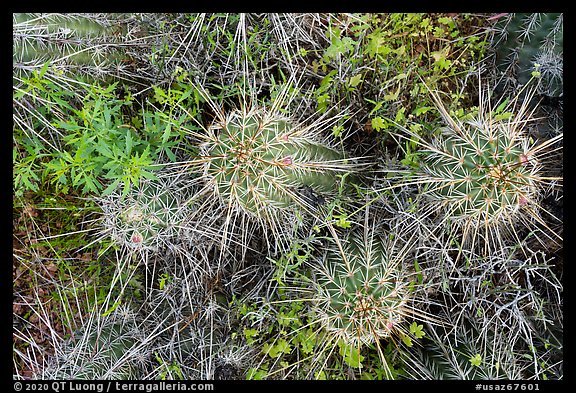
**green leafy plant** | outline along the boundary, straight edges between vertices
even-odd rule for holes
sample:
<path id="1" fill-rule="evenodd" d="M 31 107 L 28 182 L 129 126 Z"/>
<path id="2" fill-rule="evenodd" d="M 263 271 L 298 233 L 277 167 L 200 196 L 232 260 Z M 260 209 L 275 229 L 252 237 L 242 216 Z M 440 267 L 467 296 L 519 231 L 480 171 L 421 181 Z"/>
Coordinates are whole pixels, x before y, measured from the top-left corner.
<path id="1" fill-rule="evenodd" d="M 352 119 L 355 124 L 369 132 L 373 130 L 386 135 L 386 130 L 394 127 L 394 122 L 405 126 L 414 118 L 430 121 L 435 113 L 429 111 L 433 106 L 423 81 L 451 95 L 451 106 L 456 107 L 470 100 L 466 89 L 459 84 L 465 83 L 462 77 L 474 69 L 477 59 L 482 57 L 488 47 L 488 31 L 470 27 L 482 18 L 466 14 L 393 13 L 389 14 L 368 14 L 338 15 L 330 19 L 326 34 L 330 42 L 319 59 L 313 62 L 313 69 L 323 75 L 316 93 L 318 110 L 323 111 L 351 104 L 367 108 Z"/>
<path id="2" fill-rule="evenodd" d="M 181 129 L 183 120 L 169 117 L 157 111 L 142 111 L 138 117 L 132 110 L 133 99 L 128 95 L 123 99 L 115 98 L 116 83 L 104 88 L 94 87 L 86 93 L 82 106 L 66 119 L 58 121 L 58 127 L 64 134 L 61 139 L 65 146 L 45 165 L 44 176 L 66 191 L 72 187 L 82 193 L 101 193 L 108 196 L 120 183 L 126 196 L 132 186 L 137 186 L 141 179 L 157 180 L 154 171 L 160 170 L 159 160 L 177 160 L 172 150 L 177 142 L 183 138 Z"/>

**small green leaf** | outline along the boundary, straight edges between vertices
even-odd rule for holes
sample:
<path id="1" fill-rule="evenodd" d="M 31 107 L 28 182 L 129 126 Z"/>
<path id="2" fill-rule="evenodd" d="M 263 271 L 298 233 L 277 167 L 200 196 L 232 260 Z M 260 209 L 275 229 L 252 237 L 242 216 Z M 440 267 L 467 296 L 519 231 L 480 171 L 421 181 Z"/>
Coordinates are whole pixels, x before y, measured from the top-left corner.
<path id="1" fill-rule="evenodd" d="M 421 106 L 423 107 L 419 107 L 414 110 L 413 113 L 416 116 L 418 116 L 427 112 L 433 108 L 429 106 Z"/>
<path id="2" fill-rule="evenodd" d="M 469 358 L 470 363 L 474 366 L 478 367 L 481 365 L 482 359 L 481 355 L 479 354 L 477 354 L 472 357 Z"/>
<path id="3" fill-rule="evenodd" d="M 248 370 L 246 378 L 248 380 L 260 380 L 264 379 L 267 375 L 266 365 L 263 365 L 261 369 L 251 368 Z"/>
<path id="4" fill-rule="evenodd" d="M 385 101 L 393 101 L 397 99 L 399 95 L 401 90 L 401 86 L 398 86 L 398 88 L 394 93 L 390 93 L 385 95 L 384 98 Z"/>
<path id="5" fill-rule="evenodd" d="M 414 263 L 415 270 L 417 273 L 417 280 L 419 284 L 422 284 L 423 282 L 423 276 L 421 268 L 417 260 L 415 258 Z"/>
<path id="6" fill-rule="evenodd" d="M 147 179 L 154 180 L 159 180 L 159 178 L 153 173 L 149 172 L 145 170 L 142 170 L 140 173 L 141 176 Z"/>
<path id="7" fill-rule="evenodd" d="M 336 218 L 339 220 L 334 224 L 337 225 L 338 227 L 345 228 L 350 228 L 351 226 L 351 222 L 346 218 L 348 218 L 346 214 L 342 214 L 340 215 L 334 215 L 334 218 Z"/>
<path id="8" fill-rule="evenodd" d="M 104 317 L 105 317 L 111 314 L 121 303 L 121 299 L 116 301 L 115 301 L 113 305 L 101 315 Z"/>
<path id="9" fill-rule="evenodd" d="M 364 359 L 364 356 L 360 354 L 360 350 L 359 348 L 347 345 L 342 341 L 338 341 L 339 348 L 339 352 L 343 359 L 345 363 L 354 368 L 358 368 L 361 367 L 361 363 Z"/>
<path id="10" fill-rule="evenodd" d="M 316 372 L 314 376 L 315 379 L 318 380 L 327 380 L 327 378 L 326 374 L 323 370 L 319 370 L 321 371 Z"/>
<path id="11" fill-rule="evenodd" d="M 494 111 L 494 114 L 499 114 L 503 113 L 504 110 L 507 106 L 510 100 L 511 99 L 507 98 L 501 103 L 500 103 Z"/>
<path id="12" fill-rule="evenodd" d="M 348 79 L 348 83 L 350 87 L 357 87 L 362 81 L 362 75 L 360 74 L 358 74 Z"/>
<path id="13" fill-rule="evenodd" d="M 124 151 L 126 156 L 130 156 L 132 151 L 133 143 L 132 139 L 131 130 L 127 128 L 126 133 L 125 149 Z"/>
<path id="14" fill-rule="evenodd" d="M 117 187 L 121 180 L 122 179 L 117 179 L 113 182 L 103 191 L 102 196 L 106 196 L 112 193 L 116 187 Z"/>
<path id="15" fill-rule="evenodd" d="M 97 144 L 95 146 L 95 150 L 103 156 L 108 157 L 106 158 L 114 159 L 115 157 L 112 152 L 111 150 L 104 141 L 99 140 Z"/>
<path id="16" fill-rule="evenodd" d="M 425 332 L 423 332 L 423 325 L 420 325 L 415 322 L 413 322 L 410 327 L 410 332 L 418 339 L 423 337 L 424 335 L 425 337 Z"/>
<path id="17" fill-rule="evenodd" d="M 387 127 L 384 121 L 381 117 L 376 117 L 372 119 L 371 124 L 373 129 L 377 131 L 387 128 Z"/>
<path id="18" fill-rule="evenodd" d="M 397 123 L 401 123 L 405 118 L 405 116 L 404 114 L 406 109 L 404 106 L 397 111 L 395 118 L 395 120 Z"/>
<path id="19" fill-rule="evenodd" d="M 159 289 L 161 290 L 165 287 L 166 283 L 170 281 L 170 276 L 168 273 L 164 273 L 160 275 L 159 280 Z"/>
<path id="20" fill-rule="evenodd" d="M 312 354 L 316 342 L 316 338 L 312 330 L 308 329 L 307 331 L 300 331 L 297 337 L 300 344 L 301 350 L 304 354 Z"/>
<path id="21" fill-rule="evenodd" d="M 407 347 L 411 347 L 413 346 L 412 339 L 407 335 L 402 335 L 401 338 L 405 345 L 409 346 Z"/>
<path id="22" fill-rule="evenodd" d="M 166 143 L 169 139 L 171 135 L 171 123 L 168 123 L 163 133 L 162 138 L 162 143 Z"/>
<path id="23" fill-rule="evenodd" d="M 256 329 L 249 329 L 245 328 L 243 331 L 243 332 L 248 344 L 250 345 L 250 344 L 254 343 L 255 339 L 259 334 L 259 331 Z"/>
<path id="24" fill-rule="evenodd" d="M 273 358 L 278 357 L 284 353 L 291 353 L 292 348 L 287 340 L 281 338 L 274 344 L 270 344 L 266 343 L 263 348 L 263 352 Z"/>

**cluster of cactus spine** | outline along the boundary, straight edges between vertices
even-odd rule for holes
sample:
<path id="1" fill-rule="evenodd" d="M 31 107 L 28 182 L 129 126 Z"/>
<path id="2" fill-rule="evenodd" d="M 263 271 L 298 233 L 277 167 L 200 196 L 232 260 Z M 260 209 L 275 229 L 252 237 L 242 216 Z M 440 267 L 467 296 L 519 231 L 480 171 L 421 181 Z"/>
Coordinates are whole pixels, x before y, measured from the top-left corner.
<path id="1" fill-rule="evenodd" d="M 515 380 L 523 378 L 521 371 L 516 363 L 515 356 L 505 335 L 510 333 L 505 330 L 498 332 L 481 333 L 478 327 L 472 324 L 468 326 L 458 326 L 455 332 L 448 332 L 442 328 L 429 326 L 426 330 L 427 334 L 422 341 L 421 345 L 414 346 L 403 354 L 406 377 L 410 379 L 429 380 Z"/>
<path id="2" fill-rule="evenodd" d="M 495 27 L 497 33 L 496 58 L 496 66 L 503 72 L 509 72 L 516 77 L 519 84 L 523 86 L 531 77 L 533 71 L 541 73 L 539 88 L 539 93 L 554 97 L 561 95 L 563 91 L 563 13 L 517 13 L 511 14 L 499 21 Z"/>
<path id="3" fill-rule="evenodd" d="M 346 235 L 340 242 L 343 249 L 335 246 L 327 251 L 321 267 L 317 269 L 316 302 L 315 309 L 327 332 L 348 345 L 357 346 L 374 343 L 381 338 L 386 338 L 403 333 L 401 325 L 407 315 L 411 314 L 409 305 L 410 297 L 407 277 L 404 273 L 401 261 L 382 239 L 374 235 L 365 236 L 354 232 Z"/>
<path id="4" fill-rule="evenodd" d="M 327 137 L 322 136 L 328 126 L 335 124 L 343 115 L 330 116 L 324 115 L 310 122 L 285 115 L 294 97 L 288 94 L 294 87 L 292 79 L 280 87 L 269 103 L 259 101 L 250 87 L 242 86 L 241 107 L 230 110 L 215 102 L 200 85 L 199 91 L 215 114 L 215 119 L 209 126 L 199 123 L 204 132 L 198 133 L 191 131 L 190 135 L 197 139 L 198 152 L 190 162 L 191 166 L 202 169 L 202 176 L 198 179 L 205 186 L 196 195 L 209 197 L 211 201 L 204 204 L 209 210 L 208 215 L 218 214 L 223 220 L 223 227 L 219 234 L 224 249 L 234 241 L 246 250 L 247 240 L 255 230 L 262 231 L 262 238 L 271 250 L 286 250 L 290 248 L 290 241 L 299 229 L 299 223 L 316 215 L 325 197 L 336 194 L 340 190 L 341 182 L 338 175 L 354 173 L 360 165 L 357 159 L 348 159 L 335 148 Z M 235 239 L 236 233 L 240 228 L 242 239 Z"/>
<path id="5" fill-rule="evenodd" d="M 79 379 L 84 380 L 107 379 L 139 379 L 142 360 L 139 347 L 145 337 L 141 328 L 138 324 L 136 314 L 126 306 L 121 306 L 106 317 L 99 314 L 91 315 L 84 325 L 63 343 L 42 373 L 42 379 Z"/>
<path id="6" fill-rule="evenodd" d="M 156 251 L 163 245 L 169 244 L 170 240 L 177 235 L 180 227 L 187 215 L 187 206 L 184 200 L 186 193 L 176 182 L 161 180 L 154 181 L 150 180 L 141 180 L 138 186 L 133 186 L 126 195 L 120 192 L 114 193 L 106 197 L 100 198 L 99 202 L 103 211 L 104 225 L 110 232 L 114 240 L 121 245 L 129 249 L 136 249 Z"/>
<path id="7" fill-rule="evenodd" d="M 511 129 L 508 122 L 496 122 L 491 119 L 469 121 L 461 133 L 446 132 L 441 142 L 436 141 L 436 149 L 427 151 L 423 168 L 434 181 L 430 186 L 429 197 L 448 205 L 454 218 L 461 220 L 473 220 L 490 225 L 500 222 L 506 221 L 516 213 L 520 207 L 534 201 L 534 197 L 536 190 L 533 179 L 537 167 L 529 153 L 527 143 L 528 139 L 519 135 L 517 130 Z"/>

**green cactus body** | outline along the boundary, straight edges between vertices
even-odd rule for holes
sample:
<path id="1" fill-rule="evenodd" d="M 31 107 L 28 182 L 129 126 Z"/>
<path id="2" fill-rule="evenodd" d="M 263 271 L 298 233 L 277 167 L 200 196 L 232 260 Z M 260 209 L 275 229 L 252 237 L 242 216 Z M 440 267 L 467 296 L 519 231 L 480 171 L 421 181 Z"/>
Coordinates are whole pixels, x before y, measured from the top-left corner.
<path id="1" fill-rule="evenodd" d="M 170 183 L 154 182 L 145 180 L 140 182 L 139 187 L 133 187 L 127 195 L 113 195 L 101 201 L 104 214 L 105 226 L 112 232 L 112 237 L 121 245 L 134 248 L 157 251 L 162 243 L 169 242 L 172 237 L 176 236 L 179 226 L 185 218 L 187 206 L 183 201 L 184 196 L 178 194 L 183 192 L 176 183 Z"/>
<path id="2" fill-rule="evenodd" d="M 540 93 L 556 97 L 563 92 L 563 13 L 516 13 L 505 19 L 496 26 L 497 31 L 501 31 L 496 48 L 496 59 L 497 67 L 502 71 L 506 71 L 511 67 L 519 83 L 523 85 L 531 78 L 533 70 L 541 73 Z M 536 68 L 535 64 L 540 64 Z"/>
<path id="3" fill-rule="evenodd" d="M 169 225 L 173 214 L 177 211 L 176 201 L 173 196 L 168 193 L 159 193 L 149 185 L 147 185 L 137 193 L 137 194 L 126 211 L 121 214 L 121 219 L 127 226 L 133 226 L 133 233 L 130 240 L 135 243 L 144 241 L 152 238 Z"/>
<path id="4" fill-rule="evenodd" d="M 114 15 L 109 14 L 102 16 L 91 14 L 34 14 L 18 13 L 13 15 L 13 34 L 14 38 L 13 55 L 14 68 L 19 72 L 42 66 L 47 63 L 66 71 L 81 71 L 84 67 L 87 74 L 98 76 L 113 64 L 116 64 L 127 57 L 118 44 L 125 33 L 125 27 L 120 23 L 114 23 Z"/>
<path id="5" fill-rule="evenodd" d="M 342 243 L 346 262 L 336 247 L 328 251 L 323 262 L 323 266 L 318 277 L 317 310 L 328 332 L 332 333 L 349 345 L 372 343 L 380 338 L 390 337 L 397 329 L 406 314 L 404 309 L 408 299 L 408 290 L 402 277 L 398 262 L 390 256 L 385 244 L 378 238 L 370 238 L 367 244 L 359 235 L 349 235 Z"/>
<path id="6" fill-rule="evenodd" d="M 301 186 L 309 186 L 320 192 L 327 192 L 335 188 L 336 178 L 330 167 L 330 161 L 340 160 L 341 156 L 329 147 L 316 143 L 292 128 L 289 120 L 282 117 L 272 117 L 262 110 L 255 109 L 249 112 L 234 111 L 227 117 L 224 124 L 218 123 L 209 128 L 212 134 L 209 142 L 203 145 L 203 155 L 206 159 L 204 174 L 214 187 L 216 192 L 227 205 L 231 203 L 252 215 L 261 216 L 262 211 L 272 208 L 285 209 L 295 205 L 299 201 L 295 188 Z"/>
<path id="7" fill-rule="evenodd" d="M 49 379 L 75 379 L 86 380 L 109 379 L 139 379 L 141 365 L 136 355 L 136 350 L 133 355 L 130 351 L 137 348 L 142 338 L 142 333 L 136 322 L 134 314 L 129 311 L 127 313 L 119 309 L 109 316 L 97 316 L 93 319 L 88 320 L 87 324 L 65 341 L 58 354 L 52 358 L 47 368 L 43 372 L 43 377 Z"/>
<path id="8" fill-rule="evenodd" d="M 491 122 L 486 124 L 477 121 L 466 124 L 462 134 L 450 133 L 439 141 L 436 141 L 436 149 L 425 151 L 424 170 L 433 181 L 429 186 L 429 195 L 435 200 L 447 205 L 453 218 L 465 220 L 476 220 L 488 225 L 498 224 L 509 219 L 523 206 L 533 199 L 535 188 L 532 178 L 535 165 L 527 150 L 527 140 L 510 130 L 505 122 Z"/>
<path id="9" fill-rule="evenodd" d="M 437 380 L 500 380 L 505 379 L 512 380 L 523 379 L 508 341 L 503 340 L 503 332 L 497 333 L 481 334 L 476 327 L 467 327 L 463 325 L 458 327 L 456 333 L 450 333 L 447 337 L 445 333 L 439 335 L 440 328 L 429 327 L 427 331 L 431 337 L 426 336 L 421 345 L 410 348 L 407 352 L 402 354 L 406 365 L 405 370 L 408 378 L 412 379 Z"/>

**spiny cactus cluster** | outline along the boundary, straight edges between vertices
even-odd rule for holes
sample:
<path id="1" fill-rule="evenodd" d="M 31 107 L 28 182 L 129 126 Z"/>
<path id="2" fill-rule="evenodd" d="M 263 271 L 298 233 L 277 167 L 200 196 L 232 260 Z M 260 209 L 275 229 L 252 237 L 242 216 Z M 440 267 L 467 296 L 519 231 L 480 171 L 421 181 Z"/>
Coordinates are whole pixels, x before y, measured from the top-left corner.
<path id="1" fill-rule="evenodd" d="M 221 233 L 222 244 L 230 244 L 237 228 L 242 228 L 243 236 L 237 243 L 246 244 L 246 235 L 261 230 L 269 249 L 289 250 L 289 242 L 298 229 L 296 223 L 316 215 L 324 197 L 336 195 L 340 186 L 339 174 L 352 174 L 360 166 L 359 159 L 349 159 L 336 149 L 328 138 L 322 136 L 328 127 L 336 122 L 341 116 L 323 116 L 309 123 L 285 113 L 291 102 L 287 92 L 295 86 L 288 80 L 270 103 L 262 102 L 247 106 L 249 100 L 257 101 L 252 87 L 244 88 L 243 94 L 253 94 L 249 97 L 242 97 L 245 106 L 235 109 L 227 109 L 222 103 L 216 103 L 204 89 L 199 86 L 199 91 L 208 102 L 216 117 L 210 125 L 200 124 L 204 133 L 191 133 L 198 141 L 195 147 L 199 153 L 192 152 L 191 169 L 203 172 L 198 181 L 204 185 L 199 194 L 211 199 L 203 205 L 210 206 L 206 216 L 221 215 L 223 226 Z"/>
<path id="2" fill-rule="evenodd" d="M 320 191 L 331 191 L 335 189 L 336 180 L 333 168 L 342 157 L 338 152 L 314 141 L 302 129 L 294 128 L 289 118 L 272 115 L 261 108 L 254 108 L 247 112 L 238 110 L 233 111 L 226 116 L 225 122 L 213 124 L 210 128 L 210 141 L 203 144 L 201 153 L 206 159 L 203 174 L 225 204 L 232 204 L 247 213 L 261 217 L 271 217 L 275 209 L 285 209 L 295 205 L 307 205 L 306 201 L 297 194 L 297 187 L 310 186 Z"/>
<path id="3" fill-rule="evenodd" d="M 108 316 L 96 314 L 90 316 L 86 323 L 69 338 L 61 344 L 40 377 L 47 379 L 83 379 L 87 380 L 108 379 L 140 379 L 140 370 L 143 365 L 139 348 L 146 336 L 138 321 L 137 316 L 126 306 L 121 306 Z"/>
<path id="4" fill-rule="evenodd" d="M 410 313 L 408 304 L 410 297 L 407 277 L 403 271 L 402 262 L 384 242 L 377 236 L 372 235 L 367 238 L 354 232 L 341 239 L 342 251 L 335 246 L 328 250 L 316 275 L 317 289 L 315 309 L 326 330 L 350 345 L 372 344 L 381 338 L 387 338 L 401 331 L 401 324 Z"/>
<path id="5" fill-rule="evenodd" d="M 527 107 L 531 94 L 520 102 L 518 95 L 501 111 L 493 110 L 485 87 L 481 86 L 478 113 L 467 120 L 460 120 L 450 115 L 439 98 L 434 94 L 436 104 L 446 125 L 440 128 L 437 136 L 430 142 L 414 132 L 406 130 L 409 134 L 422 148 L 418 174 L 409 181 L 423 185 L 422 195 L 430 208 L 430 212 L 441 211 L 443 222 L 452 224 L 463 235 L 463 242 L 472 245 L 484 243 L 486 250 L 499 249 L 509 234 L 515 234 L 518 226 L 529 226 L 531 222 L 540 222 L 540 203 L 543 189 L 555 180 L 543 173 L 541 158 L 546 156 L 560 136 L 542 143 L 534 142 L 528 132 L 527 124 L 534 120 Z"/>
<path id="6" fill-rule="evenodd" d="M 542 285 L 551 275 L 542 273 L 534 283 L 535 263 L 522 270 L 513 258 L 524 238 L 517 226 L 546 225 L 541 217 L 544 188 L 558 180 L 541 169 L 562 136 L 540 143 L 533 141 L 525 126 L 534 118 L 518 97 L 493 111 L 482 87 L 476 115 L 457 119 L 432 95 L 446 125 L 425 136 L 421 128 L 402 129 L 406 136 L 387 127 L 385 132 L 417 143 L 413 167 L 398 178 L 387 177 L 382 187 L 358 185 L 350 206 L 363 205 L 339 224 L 348 231 L 336 232 L 331 209 L 347 209 L 344 192 L 361 158 L 348 158 L 345 151 L 361 151 L 343 136 L 339 150 L 330 138 L 341 133 L 340 121 L 347 118 L 338 105 L 328 109 L 339 115 L 312 113 L 321 103 L 317 93 L 332 83 L 329 74 L 309 95 L 290 85 L 298 68 L 291 58 L 304 62 L 310 53 L 326 50 L 311 38 L 322 35 L 328 49 L 355 60 L 370 45 L 380 46 L 386 38 L 380 25 L 385 15 L 354 27 L 356 16 L 327 17 L 323 33 L 305 31 L 306 24 L 284 29 L 264 30 L 268 24 L 280 27 L 295 20 L 291 17 L 276 18 L 201 14 L 195 16 L 181 15 L 167 28 L 187 35 L 165 40 L 171 57 L 157 60 L 169 70 L 179 64 L 188 65 L 195 86 L 184 84 L 189 72 L 181 69 L 162 82 L 190 89 L 164 100 L 158 95 L 141 103 L 160 111 L 198 122 L 198 128 L 171 122 L 173 132 L 192 145 L 177 145 L 155 180 L 141 179 L 138 184 L 95 198 L 102 211 L 103 236 L 110 237 L 129 257 L 120 256 L 105 303 L 122 304 L 133 285 L 138 288 L 138 312 L 123 306 L 95 315 L 62 346 L 40 377 L 51 379 L 243 378 L 258 353 L 266 359 L 251 371 L 258 376 L 279 366 L 286 370 L 302 366 L 318 377 L 340 349 L 339 367 L 348 364 L 350 373 L 363 373 L 364 363 L 378 363 L 381 378 L 478 379 L 521 378 L 515 348 L 532 349 L 532 341 L 506 341 L 517 330 L 528 336 L 534 333 L 524 318 L 548 323 L 544 302 L 552 296 L 532 296 L 531 292 L 555 290 L 561 303 L 561 284 Z M 118 47 L 105 43 L 108 35 L 125 34 L 124 26 L 100 24 L 96 17 L 39 16 L 42 42 L 34 43 L 26 36 L 37 22 L 33 16 L 15 15 L 15 37 L 15 68 L 39 67 L 42 61 L 99 68 L 124 58 Z M 562 54 L 551 47 L 561 44 L 561 17 L 546 16 L 534 24 L 551 29 L 543 51 L 530 55 L 530 65 L 538 61 L 544 94 L 557 95 L 562 86 L 556 67 Z M 202 88 L 266 75 L 275 60 L 281 75 L 289 74 L 288 86 L 275 96 L 275 81 L 255 81 L 251 88 L 240 87 L 241 108 L 231 110 L 228 102 L 216 105 L 212 97 L 229 97 L 225 87 L 220 95 L 208 93 Z M 364 71 L 349 79 L 350 94 L 365 99 L 363 85 L 374 82 Z M 148 266 L 123 264 L 135 255 L 137 250 L 159 262 Z M 293 293 L 281 283 L 281 274 L 303 280 Z M 368 226 L 368 206 L 375 208 L 380 202 L 385 213 Z M 264 326 L 271 319 L 283 328 L 281 337 L 265 342 L 276 326 Z M 249 305 L 266 307 L 236 309 L 236 300 L 244 296 L 250 299 Z M 308 231 L 299 241 L 311 246 L 303 256 L 293 239 Z M 461 323 L 475 313 L 481 328 Z M 501 258 L 488 258 L 507 246 L 514 250 Z M 358 223 L 356 213 L 366 208 L 366 225 Z M 261 64 L 253 60 L 250 49 L 262 51 Z M 530 33 L 513 38 L 529 46 Z M 292 300 L 298 307 L 287 313 L 281 308 Z M 455 256 L 455 247 L 466 258 L 465 268 Z M 456 330 L 445 331 L 440 318 L 445 318 Z M 196 107 L 188 111 L 187 99 L 196 96 Z M 289 106 L 295 102 L 308 108 L 300 113 Z M 501 334 L 489 335 L 492 323 L 503 330 Z M 301 35 L 295 46 L 286 31 Z M 137 113 L 129 127 L 141 128 Z M 262 97 L 270 87 L 272 106 Z M 306 326 L 292 311 L 305 313 Z M 365 143 L 361 130 L 351 136 Z M 423 329 L 413 321 L 433 322 Z M 272 50 L 282 50 L 283 57 L 278 61 Z M 309 79 L 302 86 L 317 85 L 317 80 Z M 450 308 L 448 315 L 431 313 Z M 250 322 L 250 330 L 235 329 Z M 301 337 L 313 330 L 313 340 Z M 363 113 L 369 121 L 377 112 Z M 404 144 L 389 149 L 397 154 Z M 527 31 L 534 30 L 529 23 L 521 25 Z M 300 40 L 311 44 L 298 49 Z M 223 49 L 211 57 L 210 49 Z M 332 64 L 321 64 L 324 73 Z M 400 360 L 407 368 L 398 371 Z"/>
<path id="7" fill-rule="evenodd" d="M 497 34 L 497 40 L 496 65 L 498 69 L 516 79 L 518 84 L 523 85 L 531 78 L 532 72 L 539 72 L 541 76 L 538 88 L 538 93 L 553 97 L 557 97 L 563 93 L 563 13 L 517 13 L 511 14 L 499 21 L 495 27 Z"/>
<path id="8" fill-rule="evenodd" d="M 137 249 L 141 250 L 158 251 L 160 247 L 168 244 L 177 237 L 182 223 L 188 213 L 185 198 L 187 194 L 185 188 L 178 181 L 164 180 L 145 180 L 140 181 L 139 186 L 133 186 L 125 196 L 120 189 L 105 197 L 97 199 L 103 211 L 103 225 L 115 242 L 126 249 L 132 250 Z"/>
<path id="9" fill-rule="evenodd" d="M 481 334 L 473 323 L 468 326 L 458 326 L 455 333 L 436 327 L 429 326 L 427 331 L 430 335 L 425 337 L 420 345 L 412 347 L 404 356 L 407 377 L 411 379 L 438 380 L 515 380 L 523 378 L 522 371 L 516 363 L 515 355 L 502 334 L 498 332 L 491 332 L 487 335 Z"/>
<path id="10" fill-rule="evenodd" d="M 435 149 L 426 151 L 423 168 L 434 182 L 430 186 L 429 196 L 440 203 L 446 204 L 453 218 L 466 221 L 472 220 L 490 226 L 511 220 L 521 207 L 536 201 L 536 190 L 534 178 L 538 168 L 535 158 L 530 155 L 527 137 L 520 134 L 521 130 L 511 127 L 510 122 L 490 119 L 476 119 L 453 130 L 443 128 L 444 134 L 434 144 Z"/>

